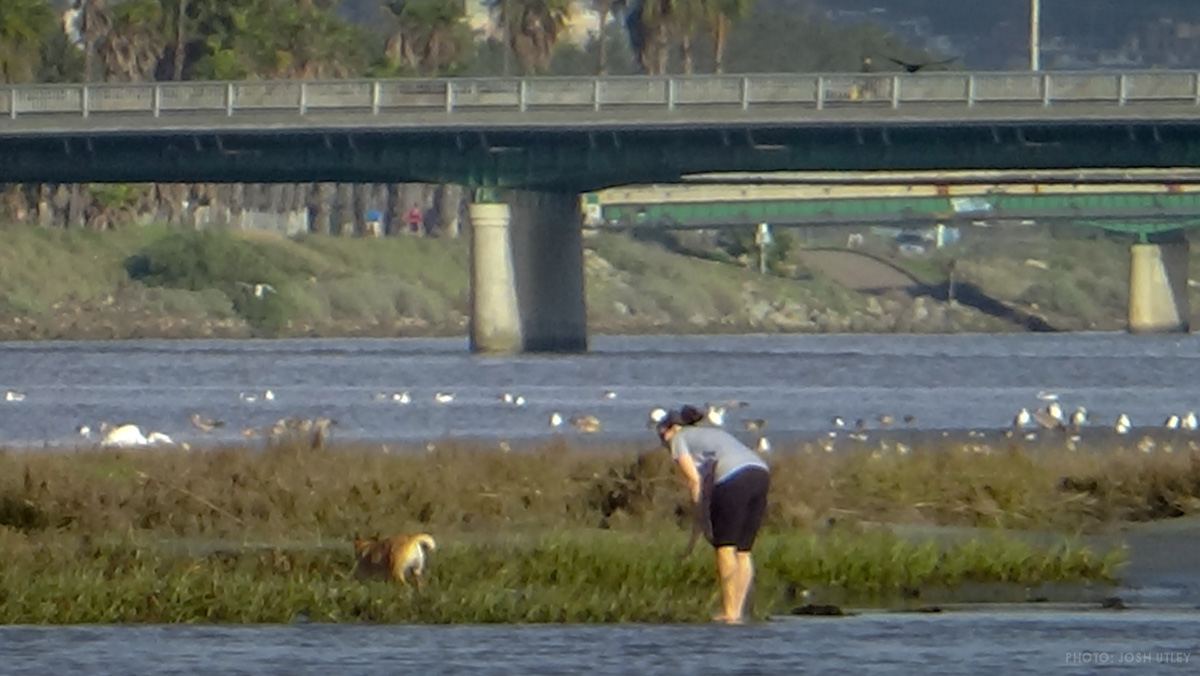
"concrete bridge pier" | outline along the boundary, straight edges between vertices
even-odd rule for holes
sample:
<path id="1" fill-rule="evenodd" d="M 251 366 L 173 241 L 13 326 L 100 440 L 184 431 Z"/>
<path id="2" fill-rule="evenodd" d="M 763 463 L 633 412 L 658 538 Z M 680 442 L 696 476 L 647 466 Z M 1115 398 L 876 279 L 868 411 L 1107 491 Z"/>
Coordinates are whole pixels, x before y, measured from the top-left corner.
<path id="1" fill-rule="evenodd" d="M 469 210 L 471 225 L 471 310 L 470 345 L 473 352 L 579 352 L 587 350 L 587 336 L 581 224 L 578 195 L 571 193 L 504 190 L 492 201 L 471 203 Z"/>
<path id="2" fill-rule="evenodd" d="M 1131 245 L 1130 280 L 1128 315 L 1128 330 L 1132 333 L 1188 332 L 1190 328 L 1190 316 L 1187 287 L 1189 247 L 1188 242 L 1180 237 L 1180 241 L 1165 243 L 1139 243 Z"/>

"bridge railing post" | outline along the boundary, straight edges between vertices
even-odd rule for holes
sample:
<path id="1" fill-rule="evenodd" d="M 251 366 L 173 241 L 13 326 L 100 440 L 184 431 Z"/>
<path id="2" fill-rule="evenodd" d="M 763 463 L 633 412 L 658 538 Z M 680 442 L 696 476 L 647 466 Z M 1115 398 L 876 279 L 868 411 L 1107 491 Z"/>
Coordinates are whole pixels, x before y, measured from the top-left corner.
<path id="1" fill-rule="evenodd" d="M 1041 75 L 1041 83 L 1042 103 L 1044 107 L 1049 107 L 1052 102 L 1052 81 L 1051 77 L 1047 72 Z"/>
<path id="2" fill-rule="evenodd" d="M 897 75 L 892 77 L 891 108 L 896 109 L 900 108 L 901 98 L 901 93 L 902 79 Z"/>
<path id="3" fill-rule="evenodd" d="M 677 90 L 676 82 L 675 78 L 667 78 L 666 83 L 666 102 L 668 110 L 675 110 L 676 106 Z"/>
<path id="4" fill-rule="evenodd" d="M 593 80 L 593 87 L 592 96 L 593 110 L 598 112 L 601 108 L 602 80 L 598 77 Z"/>
<path id="5" fill-rule="evenodd" d="M 9 95 L 9 102 L 10 106 L 9 108 L 10 118 L 15 120 L 18 116 L 18 91 L 15 87 L 8 89 Z"/>
<path id="6" fill-rule="evenodd" d="M 226 114 L 229 117 L 233 116 L 234 110 L 235 86 L 233 82 L 229 82 L 226 86 L 225 96 Z"/>
<path id="7" fill-rule="evenodd" d="M 966 95 L 965 93 L 967 107 L 972 108 L 976 106 L 977 90 L 977 82 L 974 75 L 968 75 L 966 82 Z"/>
<path id="8" fill-rule="evenodd" d="M 1118 76 L 1118 106 L 1125 106 L 1128 99 L 1128 81 L 1126 75 L 1123 73 Z"/>
<path id="9" fill-rule="evenodd" d="M 750 106 L 750 94 L 751 82 L 748 77 L 741 77 L 741 106 L 743 110 L 748 110 Z"/>
<path id="10" fill-rule="evenodd" d="M 307 83 L 301 80 L 298 95 L 298 106 L 299 114 L 302 116 L 306 115 L 307 109 Z"/>
<path id="11" fill-rule="evenodd" d="M 454 111 L 454 89 L 452 80 L 447 80 L 445 83 L 445 89 L 444 93 L 445 99 L 445 112 L 450 113 Z"/>
<path id="12" fill-rule="evenodd" d="M 1198 71 L 1194 74 L 1193 81 L 1193 87 L 1195 104 L 1200 107 L 1200 71 Z"/>
<path id="13" fill-rule="evenodd" d="M 90 90 L 89 85 L 85 84 L 81 86 L 80 103 L 82 117 L 88 118 L 90 113 Z"/>
<path id="14" fill-rule="evenodd" d="M 814 98 L 815 102 L 815 106 L 817 110 L 822 110 L 825 106 L 825 77 L 818 75 L 815 82 L 816 90 Z"/>
<path id="15" fill-rule="evenodd" d="M 155 84 L 152 90 L 152 106 L 153 116 L 158 119 L 161 115 L 161 85 Z"/>
<path id="16" fill-rule="evenodd" d="M 518 108 L 520 112 L 526 112 L 528 105 L 528 81 L 526 78 L 522 78 L 518 84 Z"/>
<path id="17" fill-rule="evenodd" d="M 379 80 L 375 80 L 372 85 L 371 102 L 371 114 L 375 116 L 379 115 L 381 102 L 381 84 Z"/>

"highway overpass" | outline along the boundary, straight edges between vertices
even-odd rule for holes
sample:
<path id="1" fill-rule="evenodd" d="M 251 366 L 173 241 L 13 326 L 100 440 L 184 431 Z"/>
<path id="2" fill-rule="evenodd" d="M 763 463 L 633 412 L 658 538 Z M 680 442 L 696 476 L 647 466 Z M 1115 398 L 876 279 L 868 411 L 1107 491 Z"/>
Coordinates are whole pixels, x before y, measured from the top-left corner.
<path id="1" fill-rule="evenodd" d="M 587 349 L 578 193 L 618 185 L 675 182 L 689 175 L 716 172 L 927 170 L 1040 170 L 1200 168 L 1200 71 L 1132 71 L 1116 72 L 829 74 L 572 78 L 420 79 L 306 82 L 200 82 L 0 87 L 0 182 L 193 181 L 197 182 L 404 181 L 453 182 L 488 190 L 472 208 L 472 347 L 482 351 Z M 1186 330 L 1185 252 L 1144 243 L 1134 247 L 1130 323 L 1137 330 Z"/>

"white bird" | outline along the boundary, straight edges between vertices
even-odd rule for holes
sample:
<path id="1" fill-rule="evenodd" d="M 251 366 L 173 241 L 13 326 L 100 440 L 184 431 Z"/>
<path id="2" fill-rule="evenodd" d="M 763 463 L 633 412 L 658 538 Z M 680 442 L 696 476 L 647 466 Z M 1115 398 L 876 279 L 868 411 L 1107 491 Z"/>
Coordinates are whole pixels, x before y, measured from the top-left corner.
<path id="1" fill-rule="evenodd" d="M 391 396 L 392 401 L 396 402 L 400 404 L 407 404 L 411 402 L 411 397 L 408 391 L 397 393 L 393 393 Z"/>
<path id="2" fill-rule="evenodd" d="M 453 393 L 443 392 L 437 392 L 434 396 L 434 400 L 439 403 L 448 403 L 454 401 L 455 396 Z"/>
<path id="3" fill-rule="evenodd" d="M 1038 392 L 1036 396 L 1039 400 L 1046 401 L 1057 401 L 1060 396 L 1056 393 L 1042 390 Z"/>
<path id="4" fill-rule="evenodd" d="M 269 401 L 275 399 L 275 395 L 272 390 L 268 389 L 263 393 L 263 399 Z"/>
<path id="5" fill-rule="evenodd" d="M 1180 428 L 1180 417 L 1175 414 L 1170 414 L 1163 423 L 1165 428 L 1169 429 L 1176 430 Z"/>
<path id="6" fill-rule="evenodd" d="M 571 417 L 569 421 L 575 428 L 584 433 L 592 433 L 599 432 L 601 428 L 600 420 L 594 415 L 590 414 L 584 414 Z"/>
<path id="7" fill-rule="evenodd" d="M 657 407 L 650 410 L 648 414 L 648 427 L 652 428 L 654 427 L 668 416 L 668 411 L 661 407 Z"/>
<path id="8" fill-rule="evenodd" d="M 836 427 L 841 428 L 845 427 L 845 423 L 844 419 L 840 416 L 835 416 L 831 419 L 831 423 Z"/>
<path id="9" fill-rule="evenodd" d="M 719 427 L 724 425 L 725 418 L 727 410 L 725 406 L 718 406 L 710 404 L 706 404 L 706 411 L 705 416 L 708 421 L 712 424 Z"/>
<path id="10" fill-rule="evenodd" d="M 1084 426 L 1088 423 L 1088 413 L 1085 407 L 1080 406 L 1076 408 L 1070 417 L 1070 422 L 1071 426 L 1077 429 Z"/>
<path id="11" fill-rule="evenodd" d="M 25 400 L 26 396 L 23 392 L 12 390 L 7 390 L 5 393 L 5 401 L 12 402 L 20 402 Z"/>
<path id="12" fill-rule="evenodd" d="M 503 403 L 512 404 L 514 401 L 514 395 L 510 392 L 505 392 L 501 395 L 500 399 Z"/>
<path id="13" fill-rule="evenodd" d="M 1183 417 L 1181 421 L 1181 428 L 1189 431 L 1196 431 L 1200 425 L 1200 421 L 1194 411 L 1188 411 Z"/>
<path id="14" fill-rule="evenodd" d="M 102 426 L 101 446 L 127 447 L 147 445 L 148 440 L 137 425 L 130 423 L 127 423 L 115 426 Z"/>
<path id="15" fill-rule="evenodd" d="M 761 453 L 767 453 L 771 452 L 772 448 L 771 443 L 768 438 L 764 436 L 759 438 L 756 448 L 757 451 Z"/>
<path id="16" fill-rule="evenodd" d="M 1132 428 L 1130 416 L 1122 412 L 1118 417 L 1114 425 L 1114 431 L 1118 434 L 1128 434 Z"/>
<path id="17" fill-rule="evenodd" d="M 525 397 L 521 395 L 517 395 L 512 402 L 514 406 L 521 407 L 525 406 L 527 402 L 526 401 Z"/>
<path id="18" fill-rule="evenodd" d="M 76 432 L 81 436 L 86 438 L 91 436 L 92 431 L 89 425 L 84 424 L 76 427 Z"/>
<path id="19" fill-rule="evenodd" d="M 1013 427 L 1020 429 L 1027 427 L 1032 423 L 1032 416 L 1027 408 L 1021 408 L 1015 416 L 1013 420 Z"/>
<path id="20" fill-rule="evenodd" d="M 554 428 L 561 427 L 563 424 L 564 420 L 562 416 L 559 412 L 556 411 L 551 413 L 548 419 L 549 426 Z"/>
<path id="21" fill-rule="evenodd" d="M 616 392 L 611 390 L 604 391 L 604 397 L 607 399 L 613 399 L 617 398 Z"/>
<path id="22" fill-rule="evenodd" d="M 239 394 L 239 398 L 243 401 L 249 403 L 258 401 L 258 395 L 250 393 L 243 392 Z"/>
<path id="23" fill-rule="evenodd" d="M 243 282 L 237 282 L 238 286 L 249 289 L 256 299 L 263 299 L 267 293 L 276 293 L 276 289 L 269 284 L 263 283 L 259 283 L 251 284 Z"/>
<path id="24" fill-rule="evenodd" d="M 1052 429 L 1064 427 L 1064 422 L 1061 407 L 1058 406 L 1057 402 L 1053 402 L 1052 404 L 1044 409 L 1036 409 L 1031 414 L 1034 420 L 1042 427 L 1048 429 Z"/>
<path id="25" fill-rule="evenodd" d="M 156 431 L 151 431 L 146 437 L 146 443 L 150 445 L 159 444 L 164 444 L 171 445 L 175 443 L 169 436 L 164 433 Z"/>

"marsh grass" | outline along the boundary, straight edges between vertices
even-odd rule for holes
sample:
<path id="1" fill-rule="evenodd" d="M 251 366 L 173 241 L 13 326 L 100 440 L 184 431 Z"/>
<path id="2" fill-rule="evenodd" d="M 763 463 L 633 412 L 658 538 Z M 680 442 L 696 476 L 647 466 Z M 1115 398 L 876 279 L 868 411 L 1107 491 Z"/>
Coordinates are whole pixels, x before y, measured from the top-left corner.
<path id="1" fill-rule="evenodd" d="M 343 445 L 316 451 L 298 440 L 265 447 L 235 446 L 190 450 L 95 450 L 0 453 L 0 548 L 7 558 L 0 572 L 0 622 L 151 621 L 288 621 L 300 616 L 331 621 L 497 622 L 526 621 L 703 620 L 712 611 L 712 561 L 705 554 L 678 561 L 686 536 L 688 505 L 664 452 L 636 444 L 578 447 L 561 438 L 502 453 L 490 445 L 439 440 L 434 449 Z M 776 613 L 796 599 L 796 590 L 818 586 L 845 590 L 859 598 L 886 597 L 908 587 L 985 581 L 1017 584 L 1116 578 L 1123 552 L 1096 553 L 1079 544 L 1078 535 L 1116 522 L 1165 518 L 1200 511 L 1200 456 L 1185 442 L 1162 441 L 1153 454 L 1098 440 L 1088 451 L 985 443 L 929 442 L 903 454 L 888 440 L 826 452 L 808 443 L 772 455 L 772 496 L 757 556 L 760 566 L 756 609 Z M 417 531 L 432 532 L 439 541 L 426 595 L 350 578 L 352 536 Z M 887 522 L 984 527 L 977 538 L 948 543 L 893 536 Z M 1061 534 L 1049 548 L 1001 529 L 1026 529 Z"/>
<path id="2" fill-rule="evenodd" d="M 237 547 L 188 552 L 115 538 L 98 544 L 88 539 L 2 537 L 8 562 L 0 576 L 0 623 L 187 622 L 289 622 L 294 620 L 445 623 L 530 622 L 705 621 L 716 608 L 711 557 L 678 558 L 682 539 L 677 532 L 620 533 L 594 530 L 586 533 L 555 531 L 535 536 L 504 537 L 498 534 L 440 538 L 422 592 L 385 581 L 363 581 L 354 577 L 350 546 Z M 859 598 L 878 598 L 918 585 L 952 586 L 974 580 L 1026 584 L 1115 578 L 1121 553 L 1098 556 L 1083 547 L 1041 551 L 1015 540 L 1000 538 L 942 547 L 929 543 L 916 545 L 882 532 L 869 535 L 765 535 L 757 548 L 758 569 L 755 608 L 760 616 L 791 610 L 798 590 L 815 585 L 849 591 Z"/>

